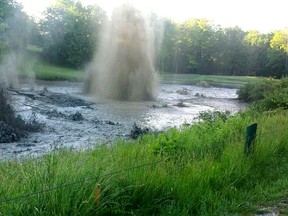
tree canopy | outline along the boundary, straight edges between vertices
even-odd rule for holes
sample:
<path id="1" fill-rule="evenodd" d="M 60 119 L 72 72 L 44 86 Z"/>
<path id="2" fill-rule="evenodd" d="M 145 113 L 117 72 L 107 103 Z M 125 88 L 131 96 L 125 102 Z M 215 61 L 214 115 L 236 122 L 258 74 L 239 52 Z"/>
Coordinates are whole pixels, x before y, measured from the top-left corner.
<path id="1" fill-rule="evenodd" d="M 235 27 L 223 28 L 206 19 L 192 19 L 180 24 L 176 24 L 170 20 L 164 19 L 164 36 L 160 54 L 160 61 L 157 66 L 160 71 L 172 73 L 188 73 L 224 75 L 244 75 L 271 76 L 280 77 L 288 74 L 287 69 L 288 65 L 287 53 L 288 55 L 288 30 L 283 31 L 279 30 L 268 34 L 263 34 L 255 30 L 245 32 L 239 27 Z"/>
<path id="2" fill-rule="evenodd" d="M 41 30 L 43 37 L 44 45 L 43 43 L 44 50 L 43 55 L 44 59 L 52 63 L 76 68 L 81 66 L 90 60 L 93 54 L 98 36 L 99 29 L 106 18 L 104 11 L 100 8 L 96 6 L 91 6 L 85 7 L 79 2 L 71 0 L 57 0 L 54 4 L 47 8 L 44 18 L 41 23 Z"/>

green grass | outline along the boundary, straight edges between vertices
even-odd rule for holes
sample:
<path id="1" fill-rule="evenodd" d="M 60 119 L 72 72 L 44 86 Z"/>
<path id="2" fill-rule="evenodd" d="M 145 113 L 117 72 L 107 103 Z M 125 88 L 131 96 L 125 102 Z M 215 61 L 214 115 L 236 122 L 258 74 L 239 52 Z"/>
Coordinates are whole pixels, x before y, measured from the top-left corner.
<path id="1" fill-rule="evenodd" d="M 202 82 L 205 82 L 210 85 L 214 86 L 225 87 L 232 87 L 239 88 L 243 86 L 248 83 L 255 83 L 260 81 L 261 80 L 266 79 L 264 78 L 257 77 L 243 76 L 230 76 L 210 75 L 190 74 L 165 74 L 161 76 L 161 78 L 162 82 L 166 83 L 187 84 L 191 84 L 195 85 L 199 84 L 200 85 L 204 83 Z"/>
<path id="2" fill-rule="evenodd" d="M 32 54 L 36 55 L 42 52 L 43 50 L 43 48 L 32 44 L 28 44 L 26 48 L 27 51 Z"/>
<path id="3" fill-rule="evenodd" d="M 49 64 L 39 62 L 35 64 L 34 68 L 35 74 L 37 79 L 46 80 L 62 80 L 77 81 L 81 80 L 81 76 L 85 73 L 78 70 L 62 67 L 57 66 Z"/>
<path id="4" fill-rule="evenodd" d="M 19 69 L 19 75 L 22 77 L 27 78 L 35 78 L 41 80 L 47 80 L 51 81 L 58 80 L 79 81 L 82 80 L 84 72 L 77 70 L 69 68 L 62 67 L 47 63 L 38 60 L 39 56 L 39 55 L 43 50 L 42 48 L 31 44 L 28 44 L 26 48 L 27 52 L 27 54 L 23 60 L 21 65 Z"/>
<path id="5" fill-rule="evenodd" d="M 113 147 L 102 146 L 92 150 L 78 152 L 67 149 L 53 152 L 37 159 L 29 159 L 19 162 L 0 162 L 0 200 L 11 198 L 44 190 L 73 182 L 79 183 L 31 196 L 5 203 L 0 203 L 0 215 L 91 215 L 219 215 L 252 215 L 258 212 L 261 206 L 274 205 L 288 197 L 288 111 L 278 111 L 264 114 L 260 116 L 247 113 L 238 114 L 224 122 L 218 119 L 212 122 L 206 122 L 184 127 L 180 130 L 172 129 L 165 134 L 147 135 L 136 141 L 117 141 Z M 259 125 L 255 153 L 247 158 L 243 153 L 246 126 L 256 121 Z M 128 170 L 126 169 L 144 164 L 150 165 Z M 287 209 L 283 208 L 280 210 L 287 213 Z M 161 161 L 161 163 L 150 164 L 156 161 Z M 124 170 L 122 173 L 114 171 Z"/>
<path id="6" fill-rule="evenodd" d="M 191 84 L 196 85 L 206 83 L 213 86 L 226 87 L 232 87 L 239 88 L 243 86 L 248 83 L 255 83 L 265 79 L 265 78 L 254 77 L 242 76 L 222 76 L 210 75 L 188 74 L 165 74 L 161 76 L 161 82 L 164 83 L 187 84 Z M 20 75 L 26 77 L 30 75 L 29 73 L 32 69 L 37 79 L 44 80 L 60 80 L 79 81 L 83 80 L 84 72 L 79 70 L 57 66 L 39 61 L 34 61 L 28 58 L 20 70 Z M 38 51 L 39 48 L 31 46 L 30 48 L 34 52 Z"/>
<path id="7" fill-rule="evenodd" d="M 59 80 L 78 81 L 82 80 L 84 76 L 84 72 L 82 71 L 69 68 L 62 67 L 38 61 L 32 62 L 34 61 L 28 59 L 21 67 L 19 71 L 20 76 L 25 78 L 31 76 L 37 78 L 35 79 L 52 81 Z"/>

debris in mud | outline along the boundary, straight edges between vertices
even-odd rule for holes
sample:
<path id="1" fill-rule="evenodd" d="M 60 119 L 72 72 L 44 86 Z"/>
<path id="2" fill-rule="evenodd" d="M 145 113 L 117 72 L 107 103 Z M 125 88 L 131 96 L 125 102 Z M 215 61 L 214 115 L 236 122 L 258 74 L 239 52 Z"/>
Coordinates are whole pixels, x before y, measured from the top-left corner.
<path id="1" fill-rule="evenodd" d="M 23 96 L 31 98 L 33 100 L 35 100 L 37 96 L 36 93 L 32 92 L 29 92 L 21 91 L 11 88 L 9 88 L 8 91 L 16 93 L 19 95 L 23 95 Z"/>
<path id="2" fill-rule="evenodd" d="M 39 93 L 40 96 L 44 96 L 48 94 L 48 90 L 47 87 L 42 88 L 44 89 Z"/>
<path id="3" fill-rule="evenodd" d="M 175 106 L 183 108 L 186 107 L 190 107 L 182 102 L 184 101 L 182 101 L 172 106 Z"/>
<path id="4" fill-rule="evenodd" d="M 153 104 L 151 107 L 155 109 L 156 108 L 160 108 L 160 106 Z"/>
<path id="5" fill-rule="evenodd" d="M 59 112 L 55 109 L 52 110 L 50 110 L 42 112 L 40 113 L 47 115 L 47 116 L 49 119 L 54 118 L 64 118 L 67 116 L 65 115 L 61 112 Z"/>
<path id="6" fill-rule="evenodd" d="M 133 126 L 133 128 L 130 133 L 130 137 L 133 139 L 137 139 L 138 137 L 148 133 L 150 132 L 148 128 L 144 128 L 138 127 L 136 123 L 134 123 Z"/>
<path id="7" fill-rule="evenodd" d="M 105 122 L 106 124 L 116 126 L 114 125 L 119 125 L 119 123 L 115 123 L 109 120 L 106 120 Z"/>
<path id="8" fill-rule="evenodd" d="M 17 93 L 18 95 L 22 95 L 30 98 L 34 100 L 38 100 L 43 102 L 45 103 L 54 104 L 63 107 L 71 107 L 86 106 L 88 107 L 93 104 L 92 102 L 88 102 L 82 99 L 72 96 L 66 94 L 53 92 L 49 91 L 45 86 L 43 90 L 35 92 L 25 91 L 19 91 L 14 89 L 10 89 L 9 91 Z"/>
<path id="9" fill-rule="evenodd" d="M 118 122 L 116 122 L 116 123 L 109 120 L 103 120 L 95 119 L 91 121 L 93 122 L 93 123 L 97 125 L 103 125 L 107 124 L 106 125 L 116 126 L 120 126 L 122 125 Z"/>
<path id="10" fill-rule="evenodd" d="M 73 114 L 68 115 L 61 112 L 57 111 L 57 109 L 53 109 L 53 110 L 44 111 L 40 112 L 45 115 L 50 119 L 57 118 L 63 118 L 74 121 L 80 121 L 84 120 L 84 118 L 82 114 L 78 111 Z"/>
<path id="11" fill-rule="evenodd" d="M 205 97 L 205 95 L 204 94 L 196 93 L 195 96 L 198 97 Z"/>
<path id="12" fill-rule="evenodd" d="M 60 93 L 51 92 L 44 88 L 39 94 L 38 92 L 38 97 L 37 99 L 43 102 L 47 103 L 54 104 L 64 107 L 71 107 L 84 106 L 88 106 L 92 104 L 82 99 L 71 96 L 66 94 Z"/>
<path id="13" fill-rule="evenodd" d="M 175 91 L 179 94 L 182 95 L 188 95 L 192 92 L 186 88 L 184 88 L 180 90 Z"/>
<path id="14" fill-rule="evenodd" d="M 75 114 L 72 114 L 69 116 L 71 120 L 76 121 L 80 121 L 84 120 L 84 118 L 81 113 L 77 111 Z"/>
<path id="15" fill-rule="evenodd" d="M 168 104 L 164 103 L 166 104 L 158 105 L 154 104 L 150 107 L 154 109 L 159 108 L 167 108 L 168 106 Z M 148 105 L 148 107 L 149 107 L 149 106 Z"/>

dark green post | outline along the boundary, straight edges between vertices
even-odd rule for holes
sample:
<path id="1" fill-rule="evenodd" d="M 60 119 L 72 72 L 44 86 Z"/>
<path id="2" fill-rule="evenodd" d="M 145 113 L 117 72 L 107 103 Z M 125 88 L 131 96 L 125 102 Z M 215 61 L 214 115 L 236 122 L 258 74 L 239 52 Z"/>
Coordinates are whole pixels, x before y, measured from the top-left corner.
<path id="1" fill-rule="evenodd" d="M 256 136 L 257 127 L 257 123 L 255 123 L 251 125 L 246 128 L 246 138 L 244 151 L 246 155 L 247 156 L 253 153 L 254 151 L 254 143 Z"/>

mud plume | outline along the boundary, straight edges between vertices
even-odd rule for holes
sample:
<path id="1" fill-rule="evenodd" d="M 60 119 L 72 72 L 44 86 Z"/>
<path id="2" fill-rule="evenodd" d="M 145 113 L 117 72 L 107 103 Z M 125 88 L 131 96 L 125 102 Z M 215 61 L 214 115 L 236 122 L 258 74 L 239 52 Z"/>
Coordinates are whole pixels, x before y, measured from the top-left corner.
<path id="1" fill-rule="evenodd" d="M 155 96 L 155 89 L 157 85 L 157 76 L 154 69 L 154 39 L 153 30 L 140 11 L 129 5 L 124 5 L 114 10 L 112 16 L 103 29 L 100 43 L 96 54 L 92 63 L 88 66 L 86 82 L 86 88 L 88 92 L 94 94 L 98 98 L 107 98 L 119 100 L 153 100 Z"/>

